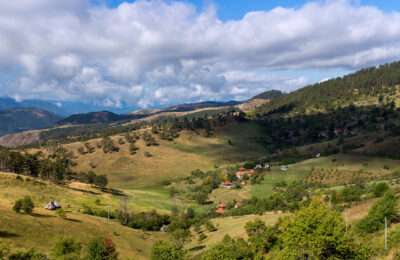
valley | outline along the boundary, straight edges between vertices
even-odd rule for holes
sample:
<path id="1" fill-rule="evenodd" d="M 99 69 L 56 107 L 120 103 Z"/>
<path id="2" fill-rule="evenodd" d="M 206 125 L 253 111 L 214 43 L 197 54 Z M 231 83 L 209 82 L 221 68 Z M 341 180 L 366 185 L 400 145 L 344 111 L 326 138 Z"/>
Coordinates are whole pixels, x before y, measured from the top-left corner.
<path id="1" fill-rule="evenodd" d="M 296 243 L 313 254 L 332 246 L 328 240 L 332 237 L 341 243 L 332 254 L 341 259 L 398 259 L 400 242 L 399 204 L 397 200 L 400 190 L 400 153 L 396 146 L 399 141 L 400 112 L 397 102 L 397 78 L 388 79 L 386 75 L 398 70 L 398 62 L 305 88 L 289 94 L 269 93 L 259 95 L 246 103 L 205 107 L 207 103 L 193 104 L 194 110 L 187 104 L 138 118 L 116 117 L 108 113 L 77 115 L 66 125 L 15 134 L 16 142 L 11 135 L 2 138 L 14 144 L 0 149 L 0 244 L 11 253 L 26 252 L 33 248 L 52 259 L 56 245 L 70 238 L 82 247 L 74 253 L 84 257 L 86 249 L 96 237 L 111 241 L 121 259 L 198 259 L 209 260 L 225 254 L 226 259 L 254 259 L 257 255 L 269 259 L 297 259 L 292 257 Z M 346 85 L 353 79 L 358 81 L 381 74 L 382 80 L 363 90 L 356 83 L 353 90 L 346 89 L 345 93 L 334 91 L 342 84 Z M 322 249 L 309 244 L 302 236 L 318 236 Z M 384 249 L 384 218 L 389 220 L 389 242 Z M 356 88 L 363 94 L 348 102 L 342 98 Z M 43 207 L 54 200 L 61 205 L 61 209 L 47 210 Z M 19 202 L 22 206 L 31 201 L 34 205 L 32 211 L 17 207 Z M 318 93 L 329 93 L 329 100 L 317 100 Z M 170 254 L 172 258 L 159 258 L 164 254 Z M 390 81 L 392 85 L 379 88 Z M 322 231 L 310 227 L 320 226 Z"/>

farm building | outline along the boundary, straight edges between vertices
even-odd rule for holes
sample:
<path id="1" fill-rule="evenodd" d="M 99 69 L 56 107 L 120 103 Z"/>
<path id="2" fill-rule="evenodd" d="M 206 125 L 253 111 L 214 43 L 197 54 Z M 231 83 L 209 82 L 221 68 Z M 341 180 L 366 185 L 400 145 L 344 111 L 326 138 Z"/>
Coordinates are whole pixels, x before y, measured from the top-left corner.
<path id="1" fill-rule="evenodd" d="M 50 201 L 45 207 L 45 209 L 52 210 L 56 210 L 62 207 L 61 206 L 57 201 Z"/>
<path id="2" fill-rule="evenodd" d="M 225 209 L 226 207 L 224 203 L 222 202 L 220 203 L 219 203 L 215 211 L 217 214 L 221 214 L 221 215 L 225 213 Z"/>
<path id="3" fill-rule="evenodd" d="M 220 185 L 224 188 L 230 189 L 234 187 L 234 184 L 231 182 L 229 181 L 225 181 Z"/>

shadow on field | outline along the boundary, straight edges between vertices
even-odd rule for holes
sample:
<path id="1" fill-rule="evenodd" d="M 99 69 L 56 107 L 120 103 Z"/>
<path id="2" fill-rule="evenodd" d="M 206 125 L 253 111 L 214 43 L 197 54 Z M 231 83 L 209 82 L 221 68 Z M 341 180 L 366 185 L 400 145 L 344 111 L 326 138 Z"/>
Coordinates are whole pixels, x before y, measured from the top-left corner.
<path id="1" fill-rule="evenodd" d="M 19 237 L 19 235 L 18 234 L 6 231 L 1 231 L 0 229 L 0 238 L 10 238 Z"/>
<path id="2" fill-rule="evenodd" d="M 74 188 L 69 187 L 69 189 L 76 191 L 78 191 L 84 193 L 95 195 L 99 195 L 102 193 L 86 190 L 82 189 Z"/>
<path id="3" fill-rule="evenodd" d="M 71 222 L 80 223 L 82 223 L 82 221 L 77 219 L 67 218 L 64 219 Z"/>
<path id="4" fill-rule="evenodd" d="M 47 215 L 36 213 L 32 213 L 31 216 L 41 218 L 53 218 L 56 217 L 51 215 Z"/>

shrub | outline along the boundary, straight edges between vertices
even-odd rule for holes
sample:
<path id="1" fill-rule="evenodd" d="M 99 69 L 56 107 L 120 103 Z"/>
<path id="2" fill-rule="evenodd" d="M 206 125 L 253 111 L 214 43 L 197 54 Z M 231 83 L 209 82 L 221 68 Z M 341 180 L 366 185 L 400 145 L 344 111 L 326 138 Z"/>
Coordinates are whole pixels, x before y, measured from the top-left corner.
<path id="1" fill-rule="evenodd" d="M 389 224 L 398 217 L 397 208 L 396 210 L 397 199 L 393 191 L 389 190 L 381 199 L 376 202 L 370 210 L 367 216 L 358 223 L 357 226 L 360 231 L 367 233 L 371 233 L 379 230 L 384 228 L 385 218 L 386 218 Z"/>
<path id="2" fill-rule="evenodd" d="M 214 232 L 218 230 L 217 229 L 214 224 L 210 221 L 207 221 L 205 224 L 206 229 L 210 232 Z"/>
<path id="3" fill-rule="evenodd" d="M 86 249 L 86 255 L 87 259 L 94 260 L 117 260 L 118 258 L 118 253 L 117 253 L 115 245 L 111 239 L 97 238 L 90 241 Z"/>
<path id="4" fill-rule="evenodd" d="M 72 238 L 62 238 L 58 241 L 57 241 L 53 249 L 52 250 L 52 254 L 56 259 L 71 260 L 79 259 L 80 257 L 81 250 L 82 248 L 80 243 L 76 241 Z"/>
<path id="5" fill-rule="evenodd" d="M 22 251 L 14 253 L 8 256 L 8 260 L 48 260 L 47 256 L 34 250 L 35 249 L 32 249 L 28 251 Z"/>
<path id="6" fill-rule="evenodd" d="M 165 241 L 160 241 L 155 243 L 152 249 L 151 258 L 153 260 L 183 260 L 185 255 L 183 249 L 169 242 Z"/>
<path id="7" fill-rule="evenodd" d="M 382 182 L 381 183 L 375 184 L 373 187 L 373 193 L 375 197 L 379 197 L 383 196 L 385 192 L 389 189 L 389 187 L 386 183 Z"/>
<path id="8" fill-rule="evenodd" d="M 108 183 L 108 179 L 107 176 L 103 175 L 99 175 L 94 178 L 94 184 L 99 187 L 101 188 L 105 188 L 106 187 Z"/>
<path id="9" fill-rule="evenodd" d="M 66 214 L 65 210 L 61 209 L 58 209 L 56 212 L 56 213 L 60 218 L 65 219 L 67 218 L 67 212 Z"/>
<path id="10" fill-rule="evenodd" d="M 199 236 L 198 240 L 201 241 L 205 240 L 207 237 L 204 233 L 200 233 Z"/>
<path id="11" fill-rule="evenodd" d="M 22 199 L 17 200 L 14 205 L 13 208 L 14 211 L 18 213 L 19 213 L 23 212 L 27 214 L 31 214 L 32 213 L 34 208 L 34 204 L 31 198 L 32 197 L 27 196 Z"/>

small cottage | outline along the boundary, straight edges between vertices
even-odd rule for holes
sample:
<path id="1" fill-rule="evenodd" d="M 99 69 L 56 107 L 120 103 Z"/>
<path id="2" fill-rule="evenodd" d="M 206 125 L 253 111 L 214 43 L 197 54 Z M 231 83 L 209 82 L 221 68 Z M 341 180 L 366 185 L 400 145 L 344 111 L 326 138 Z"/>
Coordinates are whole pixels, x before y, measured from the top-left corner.
<path id="1" fill-rule="evenodd" d="M 223 189 L 224 188 L 231 189 L 235 186 L 234 185 L 232 182 L 228 181 L 224 181 L 222 184 Z"/>
<path id="2" fill-rule="evenodd" d="M 221 214 L 221 215 L 225 213 L 225 209 L 226 207 L 224 203 L 222 202 L 220 203 L 219 203 L 215 211 L 217 214 Z"/>
<path id="3" fill-rule="evenodd" d="M 47 205 L 46 203 L 45 209 L 50 210 L 56 210 L 62 207 L 61 206 L 57 201 L 50 201 Z"/>
<path id="4" fill-rule="evenodd" d="M 288 166 L 284 165 L 283 165 L 280 167 L 281 171 L 287 171 L 288 170 Z"/>

